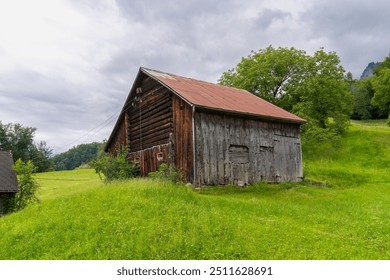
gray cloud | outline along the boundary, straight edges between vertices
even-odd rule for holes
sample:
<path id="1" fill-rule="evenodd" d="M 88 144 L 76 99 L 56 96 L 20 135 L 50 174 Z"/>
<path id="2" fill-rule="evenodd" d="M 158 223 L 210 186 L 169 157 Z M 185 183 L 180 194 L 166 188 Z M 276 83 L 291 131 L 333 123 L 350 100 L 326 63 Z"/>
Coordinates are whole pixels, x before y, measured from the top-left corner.
<path id="1" fill-rule="evenodd" d="M 258 14 L 258 18 L 256 20 L 256 25 L 264 29 L 268 29 L 273 23 L 278 22 L 284 22 L 286 18 L 287 19 L 292 17 L 292 15 L 288 12 L 282 11 L 280 10 L 264 9 Z"/>
<path id="2" fill-rule="evenodd" d="M 353 0 L 341 1 L 334 0 L 332 1 L 317 1 L 306 11 L 302 14 L 301 18 L 308 28 L 310 37 L 319 39 L 330 49 L 335 51 L 339 54 L 346 69 L 353 72 L 357 79 L 367 64 L 372 61 L 381 61 L 389 52 L 390 39 L 388 35 L 388 20 L 390 17 L 390 2 L 382 0 L 371 1 L 351 1 Z"/>
<path id="3" fill-rule="evenodd" d="M 311 1 L 307 0 L 293 1 L 240 1 L 236 0 L 218 1 L 202 0 L 198 1 L 106 0 L 27 2 L 24 10 L 20 10 L 19 0 L 8 2 L 10 6 L 0 11 L 0 86 L 0 121 L 5 122 L 17 122 L 38 128 L 37 136 L 59 152 L 79 143 L 101 140 L 108 137 L 140 66 L 152 68 L 212 82 L 216 82 L 223 72 L 233 67 L 252 50 L 258 50 L 271 45 L 304 49 L 310 53 L 322 47 L 327 51 L 336 51 L 340 56 L 344 67 L 358 77 L 368 62 L 380 60 L 388 54 L 389 39 L 387 35 L 387 20 L 389 16 L 389 4 L 383 0 L 357 3 L 353 1 Z"/>

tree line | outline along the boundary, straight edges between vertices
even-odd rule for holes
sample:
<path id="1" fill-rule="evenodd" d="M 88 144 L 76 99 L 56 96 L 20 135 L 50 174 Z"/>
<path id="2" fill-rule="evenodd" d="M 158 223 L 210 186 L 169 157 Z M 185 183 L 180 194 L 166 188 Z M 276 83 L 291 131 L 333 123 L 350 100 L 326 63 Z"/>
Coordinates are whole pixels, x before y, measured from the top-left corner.
<path id="1" fill-rule="evenodd" d="M 354 97 L 352 119 L 377 119 L 389 117 L 388 122 L 390 126 L 390 53 L 373 71 L 373 75 L 359 80 L 355 80 L 351 82 L 351 91 Z"/>
<path id="2" fill-rule="evenodd" d="M 81 144 L 63 153 L 53 156 L 53 150 L 43 141 L 35 142 L 34 140 L 36 128 L 24 126 L 18 123 L 14 124 L 13 123 L 3 124 L 0 120 L 0 150 L 11 151 L 12 153 L 14 162 L 20 159 L 21 161 L 26 163 L 31 161 L 34 166 L 34 172 L 43 172 L 57 170 L 72 170 L 97 158 L 99 152 L 102 153 L 104 143 L 97 143 Z"/>
<path id="3" fill-rule="evenodd" d="M 105 143 L 94 142 L 87 144 L 81 144 L 72 148 L 65 152 L 57 155 L 52 158 L 53 163 L 55 170 L 72 170 L 76 168 L 89 163 L 97 158 L 99 154 L 103 153 Z"/>

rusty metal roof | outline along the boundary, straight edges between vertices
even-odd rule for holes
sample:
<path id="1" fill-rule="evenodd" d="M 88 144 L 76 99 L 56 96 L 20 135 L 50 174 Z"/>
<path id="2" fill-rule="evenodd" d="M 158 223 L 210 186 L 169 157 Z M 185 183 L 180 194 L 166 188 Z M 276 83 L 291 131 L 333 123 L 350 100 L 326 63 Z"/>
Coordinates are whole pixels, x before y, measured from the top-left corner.
<path id="1" fill-rule="evenodd" d="M 19 189 L 17 180 L 15 172 L 12 167 L 13 165 L 13 161 L 12 156 L 10 152 L 2 151 L 0 151 L 0 193 L 14 193 L 19 192 Z"/>
<path id="2" fill-rule="evenodd" d="M 236 113 L 255 116 L 264 118 L 296 123 L 305 123 L 305 120 L 283 109 L 264 100 L 245 90 L 220 85 L 193 79 L 182 77 L 176 75 L 141 67 L 140 70 L 147 75 L 155 79 L 169 88 L 181 97 L 191 104 L 197 107 L 219 111 L 224 111 L 232 113 Z"/>

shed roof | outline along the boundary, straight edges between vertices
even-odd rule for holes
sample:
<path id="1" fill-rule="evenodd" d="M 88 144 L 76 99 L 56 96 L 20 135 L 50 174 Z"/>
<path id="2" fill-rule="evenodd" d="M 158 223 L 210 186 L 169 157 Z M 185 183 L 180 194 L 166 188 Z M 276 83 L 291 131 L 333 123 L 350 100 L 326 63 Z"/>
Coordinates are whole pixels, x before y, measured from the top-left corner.
<path id="1" fill-rule="evenodd" d="M 183 77 L 163 72 L 141 67 L 140 71 L 160 82 L 173 91 L 192 105 L 199 108 L 203 108 L 218 111 L 223 111 L 261 117 L 261 118 L 278 120 L 286 122 L 300 123 L 305 123 L 305 120 L 249 92 L 245 90 L 220 85 L 193 79 Z"/>
<path id="2" fill-rule="evenodd" d="M 19 192 L 19 189 L 17 180 L 15 172 L 12 167 L 13 165 L 13 161 L 12 156 L 10 152 L 2 151 L 0 151 L 0 193 L 14 193 Z"/>

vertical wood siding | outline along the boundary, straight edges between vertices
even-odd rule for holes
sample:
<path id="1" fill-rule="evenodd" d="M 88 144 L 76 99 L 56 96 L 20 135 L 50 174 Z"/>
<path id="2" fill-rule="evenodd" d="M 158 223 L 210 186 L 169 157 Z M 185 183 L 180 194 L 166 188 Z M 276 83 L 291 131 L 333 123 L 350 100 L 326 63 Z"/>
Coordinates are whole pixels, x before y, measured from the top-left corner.
<path id="1" fill-rule="evenodd" d="M 302 178 L 302 166 L 299 125 L 293 124 L 286 124 L 241 118 L 196 111 L 195 116 L 195 131 L 196 185 L 209 185 L 233 183 L 240 185 L 244 185 L 262 181 L 272 182 L 297 181 Z"/>
<path id="2" fill-rule="evenodd" d="M 156 171 L 162 163 L 169 163 L 172 159 L 169 157 L 171 156 L 169 152 L 171 148 L 171 143 L 159 145 L 139 151 L 129 153 L 129 160 L 132 161 L 139 162 L 140 166 L 140 176 L 146 176 L 150 172 Z"/>
<path id="3" fill-rule="evenodd" d="M 173 138 L 174 144 L 173 148 L 174 158 L 174 163 L 175 167 L 183 170 L 187 181 L 193 182 L 193 148 L 192 141 L 193 143 L 192 124 L 192 107 L 186 102 L 175 95 L 173 95 L 173 123 L 174 131 Z"/>
<path id="4" fill-rule="evenodd" d="M 115 155 L 118 149 L 123 146 L 128 146 L 127 127 L 127 117 L 125 114 L 122 118 L 119 128 L 117 130 L 113 140 L 107 150 L 110 154 Z"/>

